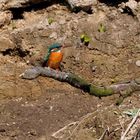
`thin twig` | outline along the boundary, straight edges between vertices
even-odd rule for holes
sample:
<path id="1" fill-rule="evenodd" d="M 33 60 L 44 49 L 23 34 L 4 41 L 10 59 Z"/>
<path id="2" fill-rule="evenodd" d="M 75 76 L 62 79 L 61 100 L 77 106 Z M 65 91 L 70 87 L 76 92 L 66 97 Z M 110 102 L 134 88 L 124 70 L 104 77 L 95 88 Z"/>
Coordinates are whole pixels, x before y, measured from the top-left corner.
<path id="1" fill-rule="evenodd" d="M 71 138 L 79 127 L 84 123 L 86 119 L 91 117 L 92 116 L 96 113 L 96 111 L 92 113 L 88 113 L 88 114 L 84 116 L 84 117 L 81 121 L 80 120 L 78 124 L 75 128 L 71 133 L 70 135 L 67 139 Z M 96 117 L 95 115 L 94 117 Z"/>
<path id="2" fill-rule="evenodd" d="M 129 131 L 132 126 L 133 126 L 137 119 L 139 115 L 140 110 L 140 108 L 131 122 L 128 126 L 126 130 L 123 135 L 122 135 L 120 140 L 125 140 L 125 137 Z"/>
<path id="3" fill-rule="evenodd" d="M 75 127 L 78 123 L 78 121 L 74 122 L 73 122 L 67 125 L 56 132 L 52 134 L 52 137 L 56 138 L 60 138 L 57 136 L 60 132 L 62 132 L 68 128 L 68 127 L 73 125 L 74 126 L 75 124 Z M 70 132 L 69 131 L 69 133 L 70 133 Z"/>
<path id="4" fill-rule="evenodd" d="M 108 131 L 108 129 L 106 129 L 103 133 L 99 139 L 99 140 L 103 140 L 105 136 Z"/>
<path id="5" fill-rule="evenodd" d="M 115 129 L 110 132 L 109 131 L 109 135 L 118 131 L 123 128 L 121 127 L 119 127 Z"/>

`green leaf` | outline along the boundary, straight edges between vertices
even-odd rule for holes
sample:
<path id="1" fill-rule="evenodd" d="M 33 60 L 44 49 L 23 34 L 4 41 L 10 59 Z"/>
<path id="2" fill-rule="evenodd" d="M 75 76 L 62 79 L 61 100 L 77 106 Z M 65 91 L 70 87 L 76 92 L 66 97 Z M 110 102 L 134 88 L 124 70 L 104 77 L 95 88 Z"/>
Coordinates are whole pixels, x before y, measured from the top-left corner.
<path id="1" fill-rule="evenodd" d="M 106 27 L 101 23 L 98 29 L 98 31 L 102 33 L 106 31 Z"/>
<path id="2" fill-rule="evenodd" d="M 84 39 L 85 35 L 86 34 L 82 34 L 80 37 L 80 39 Z"/>
<path id="3" fill-rule="evenodd" d="M 91 40 L 89 36 L 85 34 L 82 34 L 80 37 L 81 41 L 85 43 L 89 43 Z"/>
<path id="4" fill-rule="evenodd" d="M 91 37 L 85 36 L 84 41 L 85 42 L 90 42 L 91 39 L 89 38 Z"/>
<path id="5" fill-rule="evenodd" d="M 49 25 L 53 23 L 54 22 L 53 18 L 48 18 L 48 21 Z"/>

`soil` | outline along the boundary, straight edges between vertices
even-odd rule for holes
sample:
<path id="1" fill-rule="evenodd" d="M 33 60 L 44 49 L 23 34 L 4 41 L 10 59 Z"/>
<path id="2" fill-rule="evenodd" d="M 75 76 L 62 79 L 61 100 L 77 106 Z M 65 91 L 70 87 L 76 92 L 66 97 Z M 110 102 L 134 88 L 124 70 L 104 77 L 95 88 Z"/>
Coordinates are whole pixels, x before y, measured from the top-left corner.
<path id="1" fill-rule="evenodd" d="M 6 25 L 0 29 L 2 36 L 12 41 L 16 44 L 16 48 L 9 48 L 10 45 L 5 46 L 5 50 L 0 53 L 0 66 L 1 70 L 0 77 L 0 140 L 54 140 L 56 139 L 65 140 L 69 139 L 74 140 L 93 140 L 99 139 L 105 130 L 109 128 L 109 134 L 106 134 L 104 140 L 119 140 L 122 134 L 131 120 L 131 118 L 123 114 L 123 111 L 140 107 L 139 103 L 140 99 L 139 92 L 133 93 L 131 97 L 126 98 L 120 106 L 116 106 L 115 104 L 119 96 L 115 95 L 109 97 L 99 98 L 90 95 L 65 83 L 59 82 L 50 78 L 40 77 L 34 80 L 25 80 L 20 78 L 19 75 L 29 67 L 31 67 L 31 63 L 44 56 L 47 50 L 47 46 L 55 42 L 65 43 L 63 63 L 62 61 L 63 70 L 77 74 L 93 84 L 97 85 L 104 86 L 129 80 L 140 77 L 140 67 L 136 65 L 136 61 L 140 59 L 140 24 L 138 19 L 126 13 L 121 13 L 116 7 L 108 6 L 101 2 L 96 8 L 94 14 L 89 14 L 81 11 L 77 13 L 70 12 L 68 8 L 60 4 L 53 4 L 46 8 L 33 11 L 25 11 L 23 14 L 23 18 L 13 19 L 9 25 Z M 78 122 L 78 125 L 70 129 L 71 135 L 66 131 L 63 135 L 56 138 L 52 136 L 55 132 L 73 122 Z M 91 40 L 89 46 L 82 45 L 79 38 L 83 33 L 88 35 Z M 106 28 L 106 32 L 99 32 L 99 27 L 101 23 Z M 128 135 L 128 139 L 133 138 L 135 132 Z M 46 25 L 48 20 L 48 19 L 53 22 Z M 88 116 L 89 112 L 92 114 Z M 138 124 L 137 129 L 140 128 Z"/>

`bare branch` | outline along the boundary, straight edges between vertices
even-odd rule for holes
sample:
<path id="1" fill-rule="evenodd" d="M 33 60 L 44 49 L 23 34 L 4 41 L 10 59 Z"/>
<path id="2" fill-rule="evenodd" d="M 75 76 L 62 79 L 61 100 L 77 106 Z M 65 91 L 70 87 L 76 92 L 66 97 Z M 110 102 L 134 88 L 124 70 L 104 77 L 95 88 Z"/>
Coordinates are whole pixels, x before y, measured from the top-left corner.
<path id="1" fill-rule="evenodd" d="M 71 85 L 77 88 L 79 88 L 86 92 L 87 92 L 91 95 L 93 95 L 99 97 L 109 96 L 115 94 L 119 94 L 121 95 L 117 103 L 119 105 L 126 97 L 130 96 L 133 92 L 138 91 L 140 91 L 140 78 L 136 79 L 133 80 L 126 83 L 121 83 L 114 85 L 113 85 L 106 87 L 102 87 L 93 85 L 82 78 L 76 75 L 75 74 L 58 71 L 55 70 L 50 68 L 45 67 L 33 67 L 29 69 L 28 69 L 23 73 L 19 76 L 25 79 L 34 79 L 38 77 L 39 76 L 41 76 L 53 78 L 60 81 L 69 83 Z"/>

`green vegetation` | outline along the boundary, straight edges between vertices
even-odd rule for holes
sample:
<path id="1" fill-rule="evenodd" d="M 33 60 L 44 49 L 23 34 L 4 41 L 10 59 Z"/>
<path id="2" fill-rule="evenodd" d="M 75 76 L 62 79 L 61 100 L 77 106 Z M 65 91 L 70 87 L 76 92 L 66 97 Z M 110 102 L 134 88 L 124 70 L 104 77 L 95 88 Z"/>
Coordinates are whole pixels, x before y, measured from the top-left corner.
<path id="1" fill-rule="evenodd" d="M 88 45 L 90 43 L 91 39 L 87 34 L 82 34 L 80 37 L 82 43 L 85 43 L 83 44 Z"/>
<path id="2" fill-rule="evenodd" d="M 53 18 L 48 18 L 48 22 L 50 26 L 54 21 Z"/>
<path id="3" fill-rule="evenodd" d="M 101 23 L 99 26 L 98 31 L 102 33 L 105 32 L 106 32 L 106 27 Z"/>
<path id="4" fill-rule="evenodd" d="M 12 28 L 12 29 L 16 29 L 17 28 L 15 22 L 13 21 L 11 21 L 11 24 L 10 24 Z"/>

